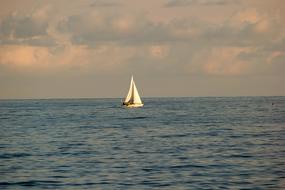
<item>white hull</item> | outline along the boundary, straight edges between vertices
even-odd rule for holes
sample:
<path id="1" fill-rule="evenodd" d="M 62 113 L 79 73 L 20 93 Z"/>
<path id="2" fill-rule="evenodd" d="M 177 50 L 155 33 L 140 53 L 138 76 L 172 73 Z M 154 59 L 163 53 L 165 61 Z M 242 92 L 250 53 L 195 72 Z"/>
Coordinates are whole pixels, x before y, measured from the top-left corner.
<path id="1" fill-rule="evenodd" d="M 128 105 L 122 105 L 129 108 L 132 108 L 143 107 L 144 104 L 130 104 Z"/>

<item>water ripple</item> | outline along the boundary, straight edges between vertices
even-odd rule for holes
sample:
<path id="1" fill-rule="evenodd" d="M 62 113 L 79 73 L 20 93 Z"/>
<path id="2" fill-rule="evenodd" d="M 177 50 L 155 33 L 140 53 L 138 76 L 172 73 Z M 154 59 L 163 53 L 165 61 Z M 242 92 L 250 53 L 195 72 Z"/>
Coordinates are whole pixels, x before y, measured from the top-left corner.
<path id="1" fill-rule="evenodd" d="M 0 189 L 152 189 L 280 189 L 284 187 L 285 150 L 284 146 L 285 124 L 285 97 L 262 97 L 206 98 L 153 98 L 145 99 L 145 106 L 140 109 L 127 109 L 121 108 L 119 99 L 30 100 L 0 101 Z"/>

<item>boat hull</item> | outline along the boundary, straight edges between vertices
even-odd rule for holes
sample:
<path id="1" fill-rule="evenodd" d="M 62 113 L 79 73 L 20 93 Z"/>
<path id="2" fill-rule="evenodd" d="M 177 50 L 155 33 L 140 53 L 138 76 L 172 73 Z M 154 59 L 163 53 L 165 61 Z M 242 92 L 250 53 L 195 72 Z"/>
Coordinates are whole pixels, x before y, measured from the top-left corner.
<path id="1" fill-rule="evenodd" d="M 123 104 L 124 107 L 132 108 L 143 107 L 144 104 Z"/>

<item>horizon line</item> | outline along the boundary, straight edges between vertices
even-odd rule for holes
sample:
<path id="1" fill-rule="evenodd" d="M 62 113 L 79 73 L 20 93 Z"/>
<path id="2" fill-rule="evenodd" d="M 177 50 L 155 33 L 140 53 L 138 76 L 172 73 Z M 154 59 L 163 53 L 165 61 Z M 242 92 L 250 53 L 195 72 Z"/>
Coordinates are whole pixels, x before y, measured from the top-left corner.
<path id="1" fill-rule="evenodd" d="M 285 97 L 285 95 L 235 95 L 233 96 L 150 96 L 142 97 L 142 99 L 157 98 L 232 98 L 237 97 L 235 98 L 242 97 Z M 0 101 L 4 100 L 63 100 L 67 99 L 71 100 L 80 99 L 124 99 L 124 97 L 52 97 L 48 98 L 0 98 Z"/>

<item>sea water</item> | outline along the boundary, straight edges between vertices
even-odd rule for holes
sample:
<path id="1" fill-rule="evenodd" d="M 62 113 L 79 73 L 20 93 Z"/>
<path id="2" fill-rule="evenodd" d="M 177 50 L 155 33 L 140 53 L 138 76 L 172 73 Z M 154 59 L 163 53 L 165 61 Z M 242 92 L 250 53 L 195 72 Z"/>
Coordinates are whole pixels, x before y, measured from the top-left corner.
<path id="1" fill-rule="evenodd" d="M 285 97 L 195 97 L 193 98 L 144 98 L 145 107 L 129 109 L 121 107 L 120 99 L 77 99 L 23 100 L 0 100 L 0 189 L 285 189 Z"/>

